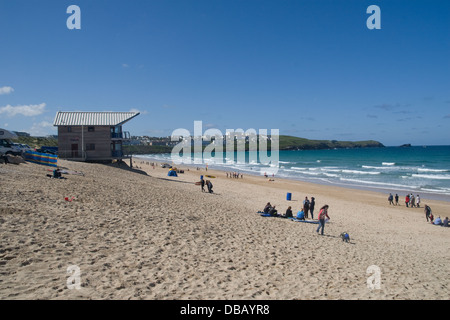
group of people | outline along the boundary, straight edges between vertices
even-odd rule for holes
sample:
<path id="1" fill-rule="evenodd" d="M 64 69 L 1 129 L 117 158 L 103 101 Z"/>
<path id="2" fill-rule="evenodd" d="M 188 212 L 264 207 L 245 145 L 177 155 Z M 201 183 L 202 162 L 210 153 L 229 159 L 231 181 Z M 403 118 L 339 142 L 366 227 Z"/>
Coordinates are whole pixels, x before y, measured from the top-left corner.
<path id="1" fill-rule="evenodd" d="M 420 198 L 418 194 L 416 197 L 412 194 L 412 193 L 405 196 L 405 203 L 406 207 L 415 207 L 420 208 Z"/>
<path id="2" fill-rule="evenodd" d="M 406 207 L 415 207 L 420 208 L 420 206 L 421 200 L 419 195 L 414 196 L 412 193 L 405 195 L 405 203 Z M 399 198 L 398 194 L 395 194 L 395 196 L 391 195 L 393 194 L 391 192 L 388 197 L 389 206 L 390 205 L 399 205 Z"/>
<path id="3" fill-rule="evenodd" d="M 435 219 L 434 219 L 431 208 L 427 205 L 425 203 L 424 207 L 424 211 L 426 219 L 427 222 L 431 222 L 432 224 L 439 225 L 446 227 L 448 227 L 448 217 L 446 217 L 443 221 L 439 216 Z M 405 195 L 405 203 L 406 207 L 410 207 L 413 208 L 415 207 L 420 208 L 420 206 L 421 200 L 419 195 L 414 196 L 412 193 Z M 394 198 L 391 192 L 388 197 L 389 204 L 392 205 L 398 205 L 398 201 L 399 197 L 397 193 Z"/>
<path id="4" fill-rule="evenodd" d="M 442 222 L 442 220 L 439 215 L 435 220 L 434 218 L 430 206 L 426 205 L 424 207 L 424 211 L 426 218 L 427 222 L 430 222 L 435 225 L 441 225 L 439 226 L 449 227 L 449 223 L 448 218 L 447 216 Z"/>
<path id="5" fill-rule="evenodd" d="M 269 201 L 264 208 L 263 213 L 265 214 L 269 214 L 274 217 L 289 218 L 293 218 L 292 208 L 290 205 L 286 210 L 285 214 L 278 214 L 275 204 L 273 207 Z M 319 225 L 316 231 L 318 234 L 320 230 L 323 236 L 325 224 L 327 219 L 331 219 L 328 215 L 328 211 L 329 205 L 325 205 L 319 210 L 318 221 Z M 303 210 L 298 212 L 304 214 L 300 217 L 296 217 L 303 220 L 307 217 L 305 207 L 305 203 L 311 215 L 314 210 L 315 201 L 313 196 L 311 199 L 313 203 L 313 211 L 311 211 L 311 203 L 306 197 L 303 203 Z"/>
<path id="6" fill-rule="evenodd" d="M 304 213 L 304 217 L 307 218 L 308 218 L 309 212 L 311 215 L 311 219 L 314 219 L 313 213 L 314 215 L 315 202 L 315 198 L 313 197 L 312 196 L 310 201 L 306 196 L 304 200 L 303 202 L 303 206 L 302 209 Z"/>
<path id="7" fill-rule="evenodd" d="M 449 227 L 449 221 L 447 216 L 442 222 L 442 220 L 439 216 L 433 221 L 431 222 L 435 225 L 439 225 L 445 227 Z"/>
<path id="8" fill-rule="evenodd" d="M 213 193 L 213 189 L 212 191 L 213 186 L 211 181 L 209 180 L 205 180 L 204 181 L 203 176 L 200 181 L 201 188 L 202 192 L 205 192 L 205 184 L 207 188 L 209 193 Z"/>
<path id="9" fill-rule="evenodd" d="M 243 178 L 243 174 L 236 172 L 226 172 L 226 177 L 229 178 Z"/>

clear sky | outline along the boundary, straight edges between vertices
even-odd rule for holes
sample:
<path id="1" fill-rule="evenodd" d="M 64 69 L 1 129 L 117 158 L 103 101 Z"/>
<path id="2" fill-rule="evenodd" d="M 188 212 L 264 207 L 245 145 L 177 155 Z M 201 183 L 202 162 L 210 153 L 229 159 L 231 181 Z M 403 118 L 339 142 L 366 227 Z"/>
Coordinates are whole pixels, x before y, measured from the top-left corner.
<path id="1" fill-rule="evenodd" d="M 141 111 L 140 115 L 123 127 L 133 135 L 168 136 L 179 127 L 193 132 L 195 119 L 203 122 L 203 128 L 232 129 L 280 129 L 279 133 L 312 139 L 361 140 L 373 139 L 388 145 L 429 145 L 450 144 L 450 1 L 346 0 L 98 0 L 11 1 L 0 0 L 0 128 L 39 135 L 56 134 L 56 128 L 52 126 L 57 111 Z M 70 5 L 78 5 L 81 10 L 81 29 L 67 29 L 66 21 L 72 15 L 65 12 Z M 365 23 L 371 15 L 365 12 L 370 5 L 378 5 L 381 11 L 381 29 L 369 29 Z"/>

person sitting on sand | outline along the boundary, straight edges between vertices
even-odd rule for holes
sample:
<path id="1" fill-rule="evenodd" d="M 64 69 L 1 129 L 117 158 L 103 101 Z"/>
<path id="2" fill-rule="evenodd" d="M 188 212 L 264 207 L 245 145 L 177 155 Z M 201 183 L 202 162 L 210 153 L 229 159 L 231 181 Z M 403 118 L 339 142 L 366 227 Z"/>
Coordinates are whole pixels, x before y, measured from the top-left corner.
<path id="1" fill-rule="evenodd" d="M 287 218 L 292 218 L 293 216 L 291 206 L 289 206 L 286 211 L 285 215 L 282 217 Z"/>
<path id="2" fill-rule="evenodd" d="M 269 203 L 271 202 L 268 202 L 265 207 L 263 211 L 263 213 L 269 213 L 269 212 L 272 207 L 273 206 Z"/>
<path id="3" fill-rule="evenodd" d="M 443 225 L 442 221 L 439 215 L 434 221 L 433 224 L 436 225 Z"/>
<path id="4" fill-rule="evenodd" d="M 54 170 L 53 171 L 53 175 L 52 177 L 57 179 L 61 179 L 62 176 L 61 175 L 60 169 L 56 169 Z"/>
<path id="5" fill-rule="evenodd" d="M 448 218 L 449 217 L 446 217 L 443 222 L 443 226 L 445 227 L 449 227 L 448 221 L 449 223 Z"/>
<path id="6" fill-rule="evenodd" d="M 297 218 L 299 220 L 305 220 L 305 216 L 303 211 L 298 211 L 296 219 Z"/>
<path id="7" fill-rule="evenodd" d="M 274 206 L 270 209 L 269 214 L 272 216 L 278 216 L 278 213 L 276 209 L 276 206 Z"/>

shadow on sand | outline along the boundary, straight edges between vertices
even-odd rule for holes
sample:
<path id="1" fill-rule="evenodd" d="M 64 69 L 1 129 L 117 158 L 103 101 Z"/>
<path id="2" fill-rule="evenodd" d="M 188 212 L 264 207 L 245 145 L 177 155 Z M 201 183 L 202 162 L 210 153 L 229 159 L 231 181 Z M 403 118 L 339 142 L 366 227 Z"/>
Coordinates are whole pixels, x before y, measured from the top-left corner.
<path id="1" fill-rule="evenodd" d="M 131 172 L 140 174 L 144 175 L 149 176 L 145 171 L 135 168 L 130 167 L 126 162 L 122 161 L 117 161 L 117 162 L 105 164 L 107 166 L 117 168 Z"/>

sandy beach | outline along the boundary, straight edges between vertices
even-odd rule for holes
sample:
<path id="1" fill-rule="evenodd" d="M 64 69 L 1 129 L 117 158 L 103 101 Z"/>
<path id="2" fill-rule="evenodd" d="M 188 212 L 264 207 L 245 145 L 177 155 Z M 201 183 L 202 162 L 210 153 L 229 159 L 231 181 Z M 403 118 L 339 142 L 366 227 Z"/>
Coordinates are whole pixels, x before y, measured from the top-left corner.
<path id="1" fill-rule="evenodd" d="M 448 300 L 450 294 L 450 229 L 426 223 L 423 204 L 431 205 L 434 216 L 449 217 L 449 202 L 422 199 L 422 208 L 405 208 L 404 195 L 400 194 L 400 206 L 389 206 L 387 194 L 306 183 L 275 178 L 273 182 L 263 177 L 245 175 L 242 179 L 227 178 L 225 172 L 184 167 L 178 177 L 167 176 L 168 169 L 150 165 L 148 160 L 133 158 L 133 168 L 129 168 L 129 160 L 123 166 L 82 163 L 59 160 L 57 165 L 83 174 L 64 174 L 61 180 L 47 177 L 49 167 L 30 163 L 0 165 L 0 299 L 150 299 L 154 300 L 205 299 L 221 300 L 236 299 L 272 300 L 363 299 L 386 300 L 398 299 Z M 305 197 L 316 199 L 315 218 L 321 206 L 328 203 L 330 220 L 322 237 L 315 232 L 318 225 L 291 221 L 287 219 L 262 217 L 257 213 L 269 200 L 283 214 L 289 205 L 295 214 L 300 208 Z M 214 194 L 201 192 L 201 187 L 195 184 L 201 175 L 214 175 Z M 367 280 L 374 274 L 366 272 L 371 265 L 379 268 L 380 288 L 369 287 Z M 72 265 L 79 269 L 80 289 L 68 288 L 77 281 L 67 283 L 73 275 L 67 271 Z M 352 242 L 344 243 L 339 236 L 344 231 L 349 233 Z M 292 193 L 291 202 L 286 199 L 287 192 Z"/>

